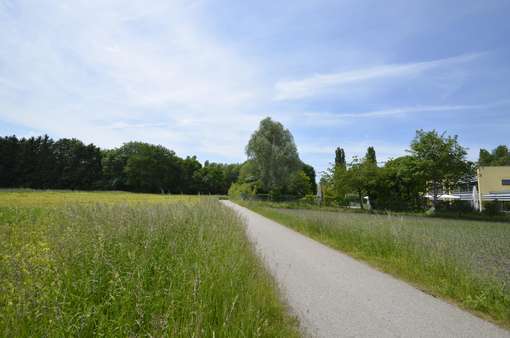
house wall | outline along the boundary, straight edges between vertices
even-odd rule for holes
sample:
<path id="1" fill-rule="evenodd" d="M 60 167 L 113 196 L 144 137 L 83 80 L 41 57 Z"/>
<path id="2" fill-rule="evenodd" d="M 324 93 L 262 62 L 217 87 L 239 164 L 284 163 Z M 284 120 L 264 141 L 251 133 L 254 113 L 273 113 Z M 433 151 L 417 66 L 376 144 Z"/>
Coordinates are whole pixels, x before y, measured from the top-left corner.
<path id="1" fill-rule="evenodd" d="M 486 194 L 490 193 L 499 192 L 510 191 L 510 166 L 492 166 L 488 167 L 480 167 L 478 170 L 478 189 L 480 194 Z M 508 180 L 508 186 L 502 183 L 503 180 Z"/>

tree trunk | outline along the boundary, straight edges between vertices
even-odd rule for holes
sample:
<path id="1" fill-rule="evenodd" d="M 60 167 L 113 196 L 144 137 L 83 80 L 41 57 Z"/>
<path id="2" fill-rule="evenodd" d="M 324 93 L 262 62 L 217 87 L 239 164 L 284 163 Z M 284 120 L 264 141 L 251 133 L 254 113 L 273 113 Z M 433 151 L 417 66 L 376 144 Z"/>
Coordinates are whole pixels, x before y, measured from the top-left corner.
<path id="1" fill-rule="evenodd" d="M 438 200 L 438 191 L 437 182 L 434 181 L 433 184 L 433 206 L 435 210 L 437 208 Z"/>
<path id="2" fill-rule="evenodd" d="M 358 194 L 360 206 L 361 209 L 364 209 L 363 202 L 362 194 L 361 190 L 358 190 Z"/>

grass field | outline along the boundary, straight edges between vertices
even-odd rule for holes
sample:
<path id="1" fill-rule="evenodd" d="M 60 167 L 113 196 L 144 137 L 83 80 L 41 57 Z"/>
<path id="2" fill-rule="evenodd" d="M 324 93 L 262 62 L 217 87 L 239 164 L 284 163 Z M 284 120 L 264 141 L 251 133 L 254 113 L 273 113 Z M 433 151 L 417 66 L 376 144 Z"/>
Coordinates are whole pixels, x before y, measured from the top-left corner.
<path id="1" fill-rule="evenodd" d="M 357 258 L 363 259 L 380 269 L 411 282 L 427 292 L 452 300 L 464 307 L 505 326 L 510 327 L 510 224 L 504 223 L 443 219 L 412 216 L 396 216 L 310 210 L 273 208 L 262 202 L 241 202 L 247 207 L 330 246 L 341 250 Z"/>
<path id="2" fill-rule="evenodd" d="M 287 314 L 285 306 L 280 303 L 274 283 L 262 267 L 245 236 L 241 221 L 234 213 L 213 199 L 120 193 L 28 192 L 0 192 L 0 337 L 106 336 L 249 337 L 299 337 L 296 320 Z"/>

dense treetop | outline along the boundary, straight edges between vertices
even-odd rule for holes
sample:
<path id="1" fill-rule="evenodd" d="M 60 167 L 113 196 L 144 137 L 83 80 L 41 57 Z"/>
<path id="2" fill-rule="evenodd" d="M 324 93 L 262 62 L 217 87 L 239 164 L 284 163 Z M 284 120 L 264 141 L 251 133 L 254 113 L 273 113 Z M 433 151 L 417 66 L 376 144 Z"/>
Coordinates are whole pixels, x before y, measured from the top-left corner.
<path id="1" fill-rule="evenodd" d="M 239 175 L 240 164 L 206 163 L 202 165 L 195 156 L 182 159 L 172 151 L 162 146 L 139 142 L 129 142 L 118 148 L 103 150 L 92 144 L 87 145 L 76 139 L 61 139 L 56 141 L 46 136 L 22 138 L 14 136 L 0 137 L 0 187 L 20 187 L 40 189 L 118 190 L 133 191 L 137 192 L 203 194 L 226 194 L 231 184 L 236 181 Z"/>

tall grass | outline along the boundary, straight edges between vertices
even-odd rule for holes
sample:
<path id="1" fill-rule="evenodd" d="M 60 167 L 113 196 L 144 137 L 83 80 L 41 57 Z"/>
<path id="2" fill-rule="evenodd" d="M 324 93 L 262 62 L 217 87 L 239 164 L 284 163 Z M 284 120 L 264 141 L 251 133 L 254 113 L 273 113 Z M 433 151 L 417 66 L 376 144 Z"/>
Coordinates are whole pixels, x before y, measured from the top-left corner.
<path id="1" fill-rule="evenodd" d="M 353 213 L 271 208 L 260 202 L 245 202 L 244 205 L 262 214 L 324 243 L 363 260 L 385 271 L 411 282 L 426 291 L 455 301 L 462 306 L 503 325 L 510 327 L 510 225 L 506 223 L 454 220 L 421 217 L 359 214 Z"/>
<path id="2" fill-rule="evenodd" d="M 24 207 L 6 206 L 0 207 L 0 336 L 10 337 L 31 336 L 164 336 L 187 337 L 290 337 L 299 335 L 295 320 L 287 315 L 284 307 L 279 301 L 273 282 L 261 266 L 245 236 L 240 219 L 232 212 L 211 199 L 197 199 L 192 202 L 120 204 L 115 203 L 55 205 L 51 207 Z"/>

